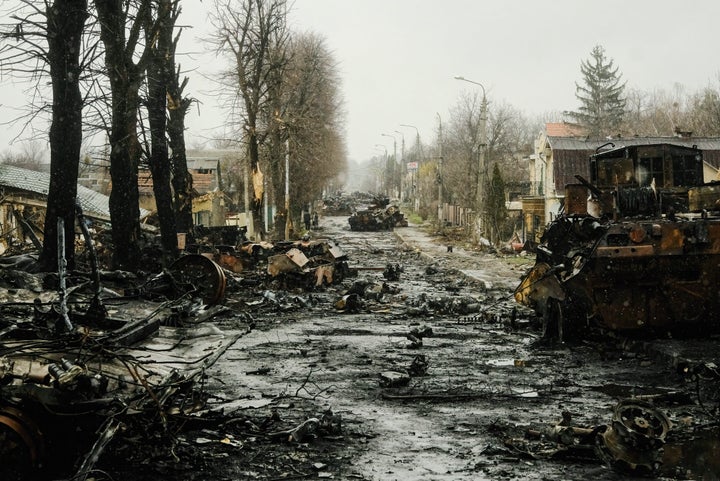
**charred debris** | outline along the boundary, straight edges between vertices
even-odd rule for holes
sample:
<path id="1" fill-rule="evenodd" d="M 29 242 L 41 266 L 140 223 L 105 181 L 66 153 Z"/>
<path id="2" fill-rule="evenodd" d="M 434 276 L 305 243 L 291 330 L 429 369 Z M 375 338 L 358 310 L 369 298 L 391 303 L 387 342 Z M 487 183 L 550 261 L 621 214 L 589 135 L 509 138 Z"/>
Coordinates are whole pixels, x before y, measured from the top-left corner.
<path id="1" fill-rule="evenodd" d="M 253 295 L 276 310 L 289 302 L 299 307 L 308 297 L 297 295 L 298 302 L 285 300 L 271 288 L 305 291 L 326 287 L 353 273 L 341 248 L 331 240 L 305 239 L 293 242 L 250 243 L 238 227 L 197 228 L 183 255 L 169 267 L 146 273 L 102 270 L 109 255 L 108 233 L 103 222 L 90 222 L 78 216 L 77 268 L 69 271 L 63 258 L 65 239 L 58 239 L 60 260 L 57 273 L 31 273 L 35 257 L 33 249 L 0 258 L 1 281 L 4 291 L 0 312 L 0 479 L 89 479 L 116 435 L 139 436 L 154 450 L 165 450 L 169 457 L 177 446 L 177 433 L 185 427 L 201 425 L 204 419 L 217 418 L 222 409 L 208 405 L 207 370 L 253 326 L 252 314 L 232 310 L 224 302 L 226 291 L 252 288 Z M 313 422 L 282 431 L 277 439 L 300 439 L 336 425 L 319 417 Z M 155 236 L 148 234 L 144 251 L 148 268 L 157 267 Z M 236 316 L 231 335 L 225 333 L 210 321 L 221 316 Z M 245 306 L 258 306 L 258 302 L 246 300 Z"/>
<path id="2" fill-rule="evenodd" d="M 514 295 L 518 302 L 534 309 L 544 320 L 547 337 L 563 339 L 578 338 L 592 328 L 629 335 L 685 335 L 719 329 L 720 299 L 717 288 L 720 279 L 720 183 L 703 184 L 703 153 L 699 149 L 667 144 L 620 147 L 597 152 L 590 159 L 591 180 L 577 176 L 578 184 L 567 185 L 563 211 L 546 229 L 536 250 L 536 264 L 523 279 Z"/>
<path id="3" fill-rule="evenodd" d="M 340 212 L 346 215 L 351 214 L 348 220 L 351 231 L 389 231 L 396 227 L 408 227 L 408 222 L 404 215 L 396 205 L 391 205 L 390 199 L 384 196 L 365 193 L 355 193 L 350 196 L 341 195 L 324 200 L 326 208 L 334 212 Z"/>

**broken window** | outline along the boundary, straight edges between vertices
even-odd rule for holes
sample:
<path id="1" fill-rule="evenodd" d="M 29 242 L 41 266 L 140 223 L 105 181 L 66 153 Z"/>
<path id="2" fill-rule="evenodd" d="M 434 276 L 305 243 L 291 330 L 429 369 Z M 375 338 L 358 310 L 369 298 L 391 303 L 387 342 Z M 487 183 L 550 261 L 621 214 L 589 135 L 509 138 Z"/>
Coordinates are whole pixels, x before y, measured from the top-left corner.
<path id="1" fill-rule="evenodd" d="M 664 182 L 663 157 L 651 157 L 649 158 L 644 158 L 639 160 L 638 165 L 638 180 L 640 186 L 647 186 L 651 185 L 653 178 L 655 181 L 655 186 L 664 186 Z"/>

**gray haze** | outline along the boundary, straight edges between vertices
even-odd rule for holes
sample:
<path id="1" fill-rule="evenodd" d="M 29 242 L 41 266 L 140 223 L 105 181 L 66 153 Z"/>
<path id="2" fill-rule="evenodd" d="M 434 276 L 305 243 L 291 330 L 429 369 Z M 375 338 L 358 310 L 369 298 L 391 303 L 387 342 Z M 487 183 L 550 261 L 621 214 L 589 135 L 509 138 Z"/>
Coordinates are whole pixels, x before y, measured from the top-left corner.
<path id="1" fill-rule="evenodd" d="M 597 1 L 553 0 L 542 2 L 535 0 L 493 1 L 469 0 L 294 0 L 290 21 L 293 29 L 314 31 L 324 37 L 338 60 L 347 117 L 347 145 L 350 158 L 358 162 L 380 153 L 374 145 L 383 144 L 392 152 L 393 139 L 379 135 L 400 130 L 409 146 L 415 139 L 415 130 L 399 127 L 399 123 L 416 125 L 424 142 L 435 140 L 438 113 L 444 119 L 462 92 L 470 92 L 479 87 L 452 78 L 459 75 L 484 84 L 491 104 L 506 102 L 530 115 L 576 109 L 575 82 L 580 79 L 579 62 L 588 58 L 593 47 L 600 43 L 619 68 L 629 88 L 674 90 L 679 84 L 689 93 L 717 83 L 720 61 L 717 54 L 717 21 L 720 16 L 720 1 L 698 0 L 685 3 L 666 0 Z M 184 0 L 183 24 L 195 26 L 183 33 L 185 52 L 193 54 L 181 59 L 183 67 L 192 68 L 189 92 L 203 101 L 188 119 L 189 146 L 209 145 L 209 140 L 222 133 L 225 115 L 218 107 L 211 80 L 221 66 L 214 56 L 200 53 L 204 47 L 198 40 L 206 35 L 208 27 L 205 20 L 210 1 Z M 4 120 L 14 115 L 11 107 L 22 104 L 24 95 L 3 75 L 0 114 Z M 13 135 L 17 135 L 17 128 L 0 131 L 0 150 L 5 150 Z M 46 132 L 40 127 L 36 137 L 46 142 Z"/>

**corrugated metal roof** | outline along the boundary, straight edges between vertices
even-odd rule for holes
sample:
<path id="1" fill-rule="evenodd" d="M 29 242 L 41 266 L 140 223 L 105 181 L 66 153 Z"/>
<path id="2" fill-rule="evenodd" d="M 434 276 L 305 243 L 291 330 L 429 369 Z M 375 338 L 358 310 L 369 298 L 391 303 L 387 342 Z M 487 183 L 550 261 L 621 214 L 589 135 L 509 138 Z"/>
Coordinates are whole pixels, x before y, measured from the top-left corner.
<path id="1" fill-rule="evenodd" d="M 703 160 L 715 168 L 720 168 L 720 138 L 714 137 L 678 137 L 674 136 L 664 137 L 633 137 L 613 139 L 590 139 L 574 137 L 552 137 L 548 136 L 547 141 L 550 145 L 553 151 L 576 151 L 593 153 L 598 147 L 608 143 L 614 144 L 614 148 L 622 148 L 626 146 L 639 145 L 669 144 L 687 147 L 695 147 L 703 151 Z"/>
<path id="2" fill-rule="evenodd" d="M 610 143 L 614 144 L 615 148 L 621 148 L 625 146 L 636 145 L 670 144 L 691 147 L 695 146 L 699 149 L 709 151 L 720 151 L 720 138 L 678 137 L 635 137 L 612 139 L 589 139 L 574 137 L 568 137 L 548 136 L 548 141 L 554 150 L 594 150 L 598 147 L 604 144 Z"/>
<path id="3" fill-rule="evenodd" d="M 5 186 L 46 196 L 48 195 L 50 179 L 50 174 L 48 173 L 29 170 L 6 165 L 0 163 L 0 186 Z M 109 203 L 109 197 L 82 186 L 78 184 L 77 189 L 77 198 L 82 208 L 85 215 L 110 220 Z M 141 217 L 146 216 L 149 212 L 141 208 Z"/>
<path id="4" fill-rule="evenodd" d="M 564 150 L 574 150 L 585 151 L 590 150 L 594 151 L 598 147 L 609 142 L 613 142 L 617 146 L 618 144 L 612 141 L 601 139 L 589 139 L 574 137 L 554 137 L 548 136 L 547 140 L 553 150 L 553 151 Z"/>

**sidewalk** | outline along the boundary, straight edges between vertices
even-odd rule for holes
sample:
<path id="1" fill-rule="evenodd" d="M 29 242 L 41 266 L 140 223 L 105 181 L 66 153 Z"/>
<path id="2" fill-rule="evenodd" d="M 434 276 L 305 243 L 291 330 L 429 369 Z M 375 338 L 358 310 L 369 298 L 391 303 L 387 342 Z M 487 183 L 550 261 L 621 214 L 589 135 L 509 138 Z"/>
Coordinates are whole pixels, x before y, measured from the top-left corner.
<path id="1" fill-rule="evenodd" d="M 511 264 L 501 257 L 493 254 L 471 251 L 456 245 L 449 252 L 447 245 L 443 244 L 440 237 L 432 235 L 425 231 L 423 225 L 411 224 L 407 227 L 394 228 L 394 235 L 403 243 L 418 251 L 422 257 L 431 262 L 436 263 L 444 267 L 456 268 L 464 275 L 482 283 L 486 290 L 502 288 L 514 291 L 520 281 L 521 274 L 532 264 L 528 262 L 526 266 Z"/>

